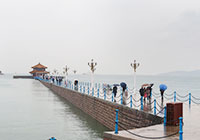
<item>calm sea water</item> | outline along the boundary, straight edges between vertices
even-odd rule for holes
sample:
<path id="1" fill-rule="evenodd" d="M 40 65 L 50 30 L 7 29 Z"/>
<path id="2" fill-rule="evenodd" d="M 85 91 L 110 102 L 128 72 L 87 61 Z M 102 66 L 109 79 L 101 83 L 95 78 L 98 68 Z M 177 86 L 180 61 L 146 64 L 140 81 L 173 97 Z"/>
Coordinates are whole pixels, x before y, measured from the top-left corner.
<path id="1" fill-rule="evenodd" d="M 53 93 L 39 82 L 35 80 L 23 79 L 12 79 L 12 75 L 6 75 L 0 77 L 0 135 L 2 140 L 10 140 L 14 139 L 21 140 L 47 140 L 49 137 L 54 136 L 59 140 L 64 140 L 68 139 L 72 140 L 76 140 L 80 139 L 85 140 L 98 140 L 102 139 L 103 132 L 107 130 L 107 129 L 87 115 L 82 112 L 71 105 L 66 101 Z M 137 76 L 137 87 L 145 83 L 154 83 L 154 92 L 159 92 L 158 88 L 159 84 L 164 83 L 168 85 L 168 93 L 175 91 L 182 95 L 184 95 L 190 92 L 197 97 L 200 97 L 200 77 L 172 77 L 150 76 Z M 98 83 L 108 83 L 112 84 L 115 83 L 126 82 L 131 89 L 133 86 L 133 76 L 118 76 L 100 75 L 95 76 L 95 81 Z M 184 108 L 185 125 L 187 131 L 187 128 L 195 128 L 196 130 L 200 130 L 199 126 L 195 122 L 200 114 L 199 106 L 195 106 L 190 109 L 187 107 Z M 72 75 L 68 78 L 72 80 L 77 79 L 80 81 L 89 81 L 90 79 L 88 75 Z M 191 124 L 190 119 L 194 120 Z"/>
<path id="2" fill-rule="evenodd" d="M 138 89 L 140 88 L 142 84 L 148 84 L 152 83 L 154 84 L 153 88 L 154 92 L 159 93 L 159 85 L 161 84 L 165 84 L 169 87 L 168 88 L 166 91 L 166 93 L 171 93 L 175 91 L 180 94 L 183 95 L 187 95 L 185 94 L 191 93 L 196 96 L 199 97 L 200 97 L 200 77 L 183 77 L 185 76 L 180 77 L 160 76 L 137 76 L 136 84 L 136 88 Z M 134 79 L 132 75 L 125 75 L 127 76 L 121 75 L 95 75 L 95 77 L 94 78 L 96 83 L 101 83 L 118 84 L 122 82 L 128 83 L 127 84 L 130 89 L 133 89 L 133 79 Z M 86 81 L 90 82 L 90 75 L 70 75 L 69 78 L 71 80 L 77 79 L 80 81 Z"/>
<path id="3" fill-rule="evenodd" d="M 92 139 L 98 140 L 102 139 L 103 130 L 104 131 L 108 130 L 97 122 L 74 107 L 58 96 L 54 94 L 48 89 L 42 85 L 39 81 L 26 79 L 14 79 L 10 76 L 1 76 L 0 79 L 0 134 L 1 140 L 10 140 L 14 139 L 19 140 L 46 140 L 52 136 L 54 136 L 59 140 L 64 140 L 68 139 L 73 140 L 94 140 Z"/>

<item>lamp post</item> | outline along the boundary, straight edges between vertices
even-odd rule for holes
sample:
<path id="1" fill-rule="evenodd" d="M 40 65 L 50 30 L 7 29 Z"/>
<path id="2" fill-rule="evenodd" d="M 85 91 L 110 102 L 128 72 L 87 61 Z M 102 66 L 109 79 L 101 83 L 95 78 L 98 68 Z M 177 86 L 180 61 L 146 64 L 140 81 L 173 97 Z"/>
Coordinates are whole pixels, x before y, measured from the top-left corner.
<path id="1" fill-rule="evenodd" d="M 54 68 L 53 72 L 55 75 L 56 77 L 57 75 L 57 70 L 55 69 Z"/>
<path id="2" fill-rule="evenodd" d="M 97 66 L 97 63 L 93 61 L 95 60 L 92 59 L 90 64 L 89 62 L 88 65 L 90 68 L 92 73 L 91 74 L 91 87 L 93 90 L 94 86 L 94 71 L 96 70 L 95 66 Z"/>
<path id="3" fill-rule="evenodd" d="M 57 71 L 55 68 L 53 71 L 53 76 L 56 84 Z"/>
<path id="4" fill-rule="evenodd" d="M 136 70 L 139 66 L 140 64 L 135 62 L 137 61 L 135 59 L 133 64 L 132 62 L 131 65 L 132 69 L 133 67 L 134 73 L 134 88 L 133 86 L 134 90 L 134 93 L 136 93 Z"/>
<path id="5" fill-rule="evenodd" d="M 75 70 L 73 70 L 73 73 L 76 74 L 78 72 Z"/>
<path id="6" fill-rule="evenodd" d="M 67 80 L 68 72 L 70 68 L 66 65 L 64 68 L 65 76 L 66 83 L 67 85 Z"/>

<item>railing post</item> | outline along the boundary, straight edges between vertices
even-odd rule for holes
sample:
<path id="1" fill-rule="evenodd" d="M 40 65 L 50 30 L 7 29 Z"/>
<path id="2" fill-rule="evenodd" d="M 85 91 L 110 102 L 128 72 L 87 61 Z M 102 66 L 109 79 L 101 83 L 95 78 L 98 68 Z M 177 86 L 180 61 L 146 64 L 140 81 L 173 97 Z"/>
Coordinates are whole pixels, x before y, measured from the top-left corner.
<path id="1" fill-rule="evenodd" d="M 104 100 L 106 100 L 106 89 L 104 92 Z"/>
<path id="2" fill-rule="evenodd" d="M 183 122 L 182 124 L 183 118 L 181 116 L 179 119 L 179 126 L 180 124 L 179 131 L 179 140 L 183 140 Z"/>
<path id="3" fill-rule="evenodd" d="M 118 114 L 119 110 L 118 109 L 114 110 L 116 111 L 116 115 L 115 126 L 115 134 L 118 134 Z"/>
<path id="4" fill-rule="evenodd" d="M 85 85 L 83 88 L 83 93 L 85 93 Z"/>
<path id="5" fill-rule="evenodd" d="M 166 126 L 167 118 L 167 109 L 165 105 L 164 110 L 164 126 Z"/>
<path id="6" fill-rule="evenodd" d="M 94 88 L 92 88 L 92 96 L 94 96 Z"/>
<path id="7" fill-rule="evenodd" d="M 123 104 L 123 96 L 121 92 L 121 104 Z"/>
<path id="8" fill-rule="evenodd" d="M 97 96 L 99 99 L 99 92 L 100 90 L 98 88 L 97 92 Z"/>
<path id="9" fill-rule="evenodd" d="M 130 95 L 130 106 L 132 109 L 132 95 Z"/>
<path id="10" fill-rule="evenodd" d="M 65 87 L 68 88 L 68 83 L 69 82 L 65 81 Z"/>
<path id="11" fill-rule="evenodd" d="M 191 93 L 189 93 L 189 107 L 191 104 Z"/>
<path id="12" fill-rule="evenodd" d="M 156 99 L 154 99 L 154 115 L 156 115 Z"/>
<path id="13" fill-rule="evenodd" d="M 112 92 L 112 102 L 114 102 L 114 94 Z"/>
<path id="14" fill-rule="evenodd" d="M 82 94 L 82 85 L 80 85 L 80 91 Z"/>
<path id="15" fill-rule="evenodd" d="M 64 81 L 65 88 L 67 88 L 67 81 Z"/>
<path id="16" fill-rule="evenodd" d="M 141 96 L 141 110 L 143 110 L 143 96 Z"/>
<path id="17" fill-rule="evenodd" d="M 88 85 L 88 96 L 90 93 L 90 89 Z"/>
<path id="18" fill-rule="evenodd" d="M 174 93 L 174 102 L 176 102 L 176 90 Z"/>

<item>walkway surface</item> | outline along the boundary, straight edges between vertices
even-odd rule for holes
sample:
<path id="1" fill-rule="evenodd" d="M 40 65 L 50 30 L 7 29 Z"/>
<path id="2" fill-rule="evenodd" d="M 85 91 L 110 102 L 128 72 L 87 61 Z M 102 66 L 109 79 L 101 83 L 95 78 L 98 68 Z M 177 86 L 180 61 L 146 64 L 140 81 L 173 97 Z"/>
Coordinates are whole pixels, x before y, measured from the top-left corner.
<path id="1" fill-rule="evenodd" d="M 168 127 L 170 126 L 165 127 L 162 125 L 154 125 L 156 126 L 145 127 L 147 128 L 142 128 L 131 130 L 129 130 L 129 131 L 138 135 L 139 135 L 147 137 L 161 137 L 169 135 L 179 131 L 179 128 L 175 126 L 176 127 L 170 127 L 172 126 Z M 129 132 L 122 130 L 124 131 L 119 131 L 119 134 L 114 134 L 114 132 L 108 132 L 104 133 L 104 137 L 115 140 L 144 140 L 144 138 L 142 138 L 135 136 L 134 135 L 129 133 Z M 164 138 L 161 140 L 178 140 L 179 138 L 179 134 L 176 135 L 172 137 Z"/>
<path id="2" fill-rule="evenodd" d="M 169 135 L 175 133 L 179 131 L 179 128 L 176 126 L 173 127 L 171 126 L 164 127 L 163 125 L 154 125 L 149 127 L 136 129 L 130 130 L 129 131 L 138 135 L 144 136 L 147 137 L 161 137 Z M 119 131 L 119 134 L 114 134 L 114 132 L 106 132 L 104 133 L 104 137 L 115 140 L 143 140 L 146 138 L 142 138 L 135 136 L 132 134 L 124 130 L 123 131 Z M 179 138 L 179 134 L 176 135 L 171 137 L 161 139 L 164 140 L 178 140 Z"/>

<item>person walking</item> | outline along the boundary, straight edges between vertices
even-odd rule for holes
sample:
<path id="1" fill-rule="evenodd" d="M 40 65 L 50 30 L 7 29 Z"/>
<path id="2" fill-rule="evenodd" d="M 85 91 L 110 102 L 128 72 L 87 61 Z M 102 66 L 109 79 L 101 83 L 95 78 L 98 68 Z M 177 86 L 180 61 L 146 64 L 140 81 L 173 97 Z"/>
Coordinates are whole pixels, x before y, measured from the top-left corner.
<path id="1" fill-rule="evenodd" d="M 117 86 L 113 86 L 113 90 L 114 98 L 114 102 L 116 102 L 117 89 Z"/>
<path id="2" fill-rule="evenodd" d="M 123 104 L 126 105 L 127 104 L 126 101 L 128 97 L 128 93 L 127 89 L 126 91 L 127 87 L 126 83 L 122 82 L 123 83 L 120 83 L 121 88 L 122 86 L 122 90 Z"/>
<path id="3" fill-rule="evenodd" d="M 150 100 L 151 100 L 152 90 L 152 88 L 154 84 L 149 84 L 149 87 L 148 85 L 146 91 L 147 89 L 147 99 Z"/>
<path id="4" fill-rule="evenodd" d="M 55 79 L 55 77 L 52 76 L 52 82 L 54 85 Z"/>
<path id="5" fill-rule="evenodd" d="M 145 93 L 145 87 L 143 86 L 141 86 L 140 90 L 139 90 L 141 98 L 144 98 L 144 100 L 145 103 L 145 98 L 144 97 Z"/>
<path id="6" fill-rule="evenodd" d="M 74 83 L 74 90 L 78 91 L 78 80 L 75 80 Z"/>
<path id="7" fill-rule="evenodd" d="M 161 102 L 165 101 L 164 100 L 163 95 L 164 97 L 164 93 L 167 88 L 168 87 L 164 84 L 162 84 L 158 87 L 160 88 L 161 98 Z"/>
<path id="8" fill-rule="evenodd" d="M 59 79 L 58 81 L 58 76 L 56 76 L 55 80 L 56 78 L 56 85 L 60 84 L 58 83 Z"/>

